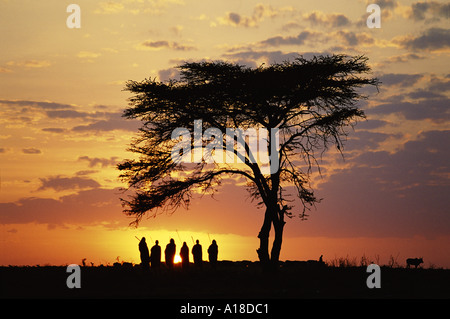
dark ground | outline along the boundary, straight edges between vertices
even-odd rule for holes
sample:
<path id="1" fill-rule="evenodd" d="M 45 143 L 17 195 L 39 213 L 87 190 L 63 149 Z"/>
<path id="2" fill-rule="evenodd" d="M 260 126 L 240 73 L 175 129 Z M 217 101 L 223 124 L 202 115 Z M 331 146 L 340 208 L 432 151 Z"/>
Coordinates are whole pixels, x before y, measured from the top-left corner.
<path id="1" fill-rule="evenodd" d="M 139 266 L 97 267 L 81 267 L 81 288 L 69 289 L 66 285 L 66 279 L 71 273 L 66 273 L 66 266 L 0 267 L 0 298 L 55 298 L 59 299 L 88 298 L 121 298 L 182 299 L 301 299 L 334 298 L 343 299 L 350 298 L 364 299 L 368 298 L 421 299 L 450 299 L 450 269 L 413 269 L 381 267 L 381 289 L 369 289 L 365 284 L 370 273 L 366 273 L 366 267 L 327 267 L 323 265 L 311 265 L 301 262 L 284 262 L 276 273 L 264 274 L 257 262 L 230 262 L 222 261 L 214 271 L 207 262 L 201 271 L 191 266 L 188 271 L 184 271 L 178 266 L 171 271 L 163 268 L 157 273 L 151 270 L 144 272 Z"/>

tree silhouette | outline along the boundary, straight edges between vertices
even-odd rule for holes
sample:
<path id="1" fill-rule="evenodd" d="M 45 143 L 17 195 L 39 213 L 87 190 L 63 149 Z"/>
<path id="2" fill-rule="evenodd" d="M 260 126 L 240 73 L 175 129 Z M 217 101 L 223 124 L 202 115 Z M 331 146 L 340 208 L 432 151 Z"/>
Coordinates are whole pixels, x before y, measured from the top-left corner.
<path id="1" fill-rule="evenodd" d="M 249 193 L 265 210 L 263 222 L 259 235 L 260 246 L 257 250 L 259 260 L 266 266 L 277 265 L 281 248 L 285 216 L 292 217 L 294 208 L 288 189 L 294 189 L 302 204 L 298 210 L 300 218 L 305 218 L 307 210 L 318 201 L 309 184 L 313 165 L 319 167 L 316 156 L 334 144 L 340 152 L 348 132 L 346 128 L 355 124 L 357 120 L 365 117 L 357 102 L 368 97 L 358 91 L 362 86 L 371 85 L 378 86 L 378 79 L 361 76 L 370 72 L 366 56 L 331 55 L 314 57 L 308 60 L 300 56 L 294 60 L 253 68 L 221 61 L 185 63 L 180 66 L 181 79 L 164 82 L 148 79 L 141 81 L 127 81 L 125 89 L 133 94 L 123 116 L 129 118 L 138 118 L 143 122 L 138 135 L 131 143 L 130 151 L 137 154 L 138 158 L 126 160 L 118 165 L 121 178 L 134 193 L 127 199 L 122 199 L 125 214 L 133 217 L 136 226 L 144 215 L 155 216 L 165 210 L 172 212 L 181 206 L 188 207 L 194 192 L 214 193 L 224 176 L 240 176 L 246 179 Z M 261 144 L 257 155 L 249 140 L 239 129 L 247 131 L 253 129 L 266 129 L 268 133 L 259 135 Z M 265 150 L 269 156 L 270 172 L 262 162 L 257 160 Z M 214 145 L 213 151 L 203 153 L 203 157 L 195 154 L 197 148 L 203 148 Z M 269 256 L 269 234 L 273 224 L 275 233 L 272 249 Z M 182 141 L 174 132 L 182 127 L 189 138 Z M 174 147 L 176 156 L 194 160 L 193 165 L 173 158 Z M 239 165 L 226 162 L 226 155 L 238 158 Z M 205 130 L 205 134 L 198 136 L 198 129 Z M 176 145 L 189 146 L 177 150 Z M 221 150 L 225 159 L 220 163 Z"/>

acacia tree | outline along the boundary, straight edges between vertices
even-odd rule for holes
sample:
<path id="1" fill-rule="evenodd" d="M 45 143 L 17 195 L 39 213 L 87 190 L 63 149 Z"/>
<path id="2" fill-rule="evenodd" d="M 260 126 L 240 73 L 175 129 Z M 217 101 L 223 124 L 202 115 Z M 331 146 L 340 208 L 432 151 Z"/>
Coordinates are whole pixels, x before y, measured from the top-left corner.
<path id="1" fill-rule="evenodd" d="M 295 208 L 301 218 L 305 218 L 307 210 L 318 201 L 310 186 L 311 166 L 319 166 L 315 156 L 333 145 L 340 151 L 348 133 L 346 129 L 364 117 L 364 112 L 358 107 L 357 101 L 367 98 L 357 90 L 366 85 L 378 85 L 378 79 L 363 76 L 371 72 L 365 56 L 332 55 L 312 57 L 309 61 L 300 56 L 294 60 L 253 68 L 221 61 L 185 63 L 178 67 L 182 79 L 162 82 L 151 79 L 127 82 L 125 89 L 133 94 L 123 117 L 141 119 L 142 125 L 137 136 L 131 143 L 130 151 L 139 155 L 134 159 L 126 160 L 118 165 L 121 179 L 127 183 L 133 194 L 126 199 L 122 199 L 125 214 L 133 217 L 136 226 L 144 215 L 155 217 L 164 210 L 174 211 L 181 206 L 188 207 L 194 192 L 213 193 L 223 177 L 237 175 L 246 179 L 250 196 L 258 200 L 265 210 L 262 226 L 259 234 L 260 246 L 257 250 L 259 260 L 266 266 L 275 265 L 279 262 L 285 218 L 294 216 Z M 239 157 L 241 164 L 210 162 L 204 154 L 193 165 L 172 159 L 174 148 L 181 140 L 172 133 L 182 127 L 190 138 L 184 140 L 185 146 L 204 147 L 214 142 L 214 152 L 220 151 Z M 278 135 L 270 134 L 265 135 L 266 146 L 258 149 L 269 153 L 271 171 L 267 173 L 260 162 L 254 160 L 256 155 L 247 138 L 241 138 L 237 135 L 231 136 L 232 144 L 228 133 L 259 127 L 268 131 L 278 130 Z M 194 123 L 201 123 L 201 129 L 218 128 L 222 134 L 205 134 L 199 138 Z M 269 235 L 272 225 L 275 233 L 271 251 L 269 256 Z M 296 207 L 288 196 L 293 192 L 302 203 Z M 179 154 L 192 159 L 192 154 L 183 147 Z"/>

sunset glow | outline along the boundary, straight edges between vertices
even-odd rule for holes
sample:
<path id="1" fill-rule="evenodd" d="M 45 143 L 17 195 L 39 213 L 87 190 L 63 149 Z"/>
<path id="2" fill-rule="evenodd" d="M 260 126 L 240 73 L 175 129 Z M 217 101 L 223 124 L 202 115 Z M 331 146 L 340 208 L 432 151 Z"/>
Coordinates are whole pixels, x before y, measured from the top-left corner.
<path id="1" fill-rule="evenodd" d="M 2 46 L 0 60 L 0 265 L 54 265 L 81 264 L 82 259 L 95 265 L 111 265 L 117 260 L 140 264 L 137 238 L 145 236 L 150 249 L 158 239 L 164 262 L 164 248 L 172 237 L 176 244 L 176 263 L 181 261 L 179 253 L 184 241 L 190 249 L 197 238 L 203 249 L 203 259 L 208 260 L 207 250 L 213 238 L 218 242 L 218 260 L 257 260 L 258 237 L 264 213 L 248 195 L 244 178 L 225 178 L 214 197 L 195 195 L 188 210 L 182 207 L 172 214 L 161 212 L 154 218 L 143 218 L 137 229 L 128 225 L 133 221 L 124 214 L 120 199 L 129 196 L 118 176 L 117 164 L 136 155 L 126 151 L 142 123 L 121 117 L 131 95 L 123 89 L 126 81 L 153 78 L 163 81 L 180 77 L 176 67 L 184 61 L 225 60 L 255 67 L 296 58 L 299 54 L 307 58 L 321 54 L 367 55 L 373 73 L 382 83 L 380 90 L 364 89 L 369 98 L 360 102 L 368 118 L 351 129 L 342 155 L 332 147 L 317 158 L 322 170 L 313 169 L 311 185 L 321 200 L 310 212 L 307 220 L 287 219 L 280 260 L 317 260 L 321 254 L 326 262 L 347 256 L 358 261 L 363 256 L 386 264 L 392 256 L 403 266 L 407 257 L 423 257 L 425 266 L 450 267 L 450 182 L 449 95 L 450 91 L 448 2 L 434 1 L 420 9 L 416 1 L 381 1 L 381 28 L 370 28 L 366 25 L 368 0 L 334 1 L 328 0 L 306 1 L 291 0 L 273 1 L 134 0 L 96 1 L 80 0 L 81 28 L 69 28 L 66 23 L 68 1 L 0 1 L 0 32 Z M 300 201 L 294 201 L 296 217 L 302 209 Z"/>

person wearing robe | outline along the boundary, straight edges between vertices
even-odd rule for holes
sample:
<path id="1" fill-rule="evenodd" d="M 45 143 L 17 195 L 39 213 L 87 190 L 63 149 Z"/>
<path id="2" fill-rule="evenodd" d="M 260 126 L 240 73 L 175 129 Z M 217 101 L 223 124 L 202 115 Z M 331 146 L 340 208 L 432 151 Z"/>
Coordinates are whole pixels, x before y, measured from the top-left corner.
<path id="1" fill-rule="evenodd" d="M 208 251 L 209 261 L 212 267 L 215 268 L 217 263 L 218 251 L 218 246 L 215 240 L 212 240 L 212 242 L 208 249 Z"/>
<path id="2" fill-rule="evenodd" d="M 166 265 L 169 269 L 173 268 L 175 254 L 176 250 L 176 246 L 173 238 L 169 240 L 171 241 L 166 245 L 165 254 L 165 261 Z"/>
<path id="3" fill-rule="evenodd" d="M 152 247 L 150 253 L 151 251 L 150 257 L 151 267 L 155 269 L 159 269 L 160 268 L 161 256 L 161 247 L 159 246 L 159 242 L 157 239 L 155 242 L 155 245 Z"/>
<path id="4" fill-rule="evenodd" d="M 140 240 L 139 245 L 140 257 L 141 261 L 141 265 L 143 268 L 144 269 L 148 269 L 149 267 L 150 259 L 149 252 L 145 237 L 144 237 Z"/>
<path id="5" fill-rule="evenodd" d="M 196 240 L 196 244 L 193 246 L 192 251 L 194 262 L 194 263 L 197 267 L 201 267 L 202 265 L 202 247 L 199 243 L 199 240 Z"/>
<path id="6" fill-rule="evenodd" d="M 182 262 L 182 267 L 183 269 L 187 269 L 189 265 L 189 249 L 186 243 L 187 242 L 183 242 L 183 243 L 182 247 L 180 251 L 180 255 Z"/>

